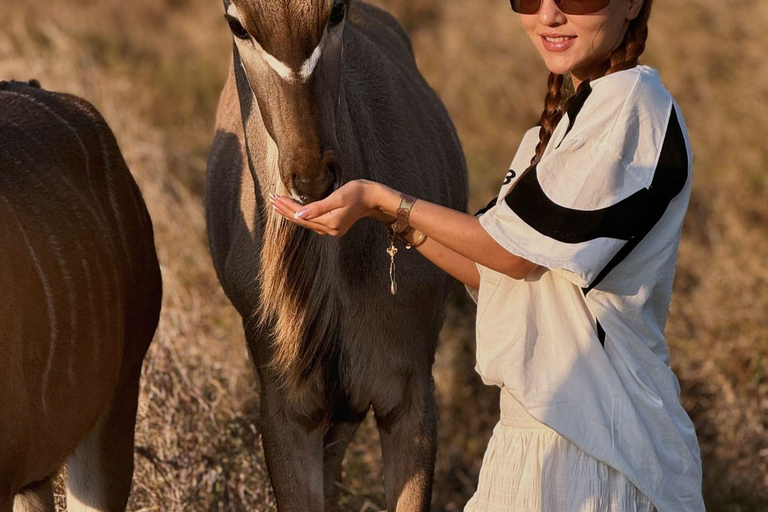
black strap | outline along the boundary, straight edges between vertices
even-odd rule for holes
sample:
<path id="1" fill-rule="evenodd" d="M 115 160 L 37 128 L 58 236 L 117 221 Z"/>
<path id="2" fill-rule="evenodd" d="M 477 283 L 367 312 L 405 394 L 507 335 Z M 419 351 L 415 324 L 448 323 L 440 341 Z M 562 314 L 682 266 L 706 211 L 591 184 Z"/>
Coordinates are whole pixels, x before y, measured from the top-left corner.
<path id="1" fill-rule="evenodd" d="M 558 145 L 559 146 L 574 127 L 576 120 L 586 101 L 593 91 L 589 82 L 585 82 L 582 87 L 580 87 L 576 94 L 568 101 L 569 105 L 566 111 L 569 120 L 569 124 L 565 134 Z"/>
<path id="2" fill-rule="evenodd" d="M 605 347 L 606 333 L 599 321 L 599 320 L 596 319 L 596 324 L 598 339 L 601 345 L 601 346 Z"/>

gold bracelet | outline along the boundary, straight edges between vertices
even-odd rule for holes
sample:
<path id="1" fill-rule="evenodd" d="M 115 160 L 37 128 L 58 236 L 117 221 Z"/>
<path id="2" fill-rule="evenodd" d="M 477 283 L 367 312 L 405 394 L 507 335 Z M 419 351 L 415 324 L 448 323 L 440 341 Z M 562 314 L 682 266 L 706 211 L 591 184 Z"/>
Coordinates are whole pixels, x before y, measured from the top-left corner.
<path id="1" fill-rule="evenodd" d="M 417 248 L 425 242 L 427 238 L 428 238 L 424 232 L 423 233 L 422 231 L 420 236 L 413 244 L 405 243 L 405 248 L 409 250 L 415 248 Z"/>

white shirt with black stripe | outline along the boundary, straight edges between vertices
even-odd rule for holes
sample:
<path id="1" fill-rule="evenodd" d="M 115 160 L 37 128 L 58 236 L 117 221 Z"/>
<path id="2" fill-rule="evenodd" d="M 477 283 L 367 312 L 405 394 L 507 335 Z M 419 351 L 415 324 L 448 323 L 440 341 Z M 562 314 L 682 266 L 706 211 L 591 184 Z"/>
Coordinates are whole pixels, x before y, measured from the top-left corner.
<path id="1" fill-rule="evenodd" d="M 700 454 L 694 427 L 679 401 L 680 386 L 669 366 L 669 354 L 664 335 L 682 226 L 691 191 L 692 156 L 686 128 L 678 106 L 652 68 L 640 66 L 594 80 L 574 101 L 556 130 L 538 166 L 528 168 L 538 140 L 538 127 L 526 133 L 497 198 L 481 216 L 481 225 L 504 249 L 541 266 L 520 282 L 480 265 L 481 282 L 477 297 L 477 370 L 487 384 L 504 385 L 530 414 L 593 456 L 625 474 L 663 512 L 703 512 Z"/>

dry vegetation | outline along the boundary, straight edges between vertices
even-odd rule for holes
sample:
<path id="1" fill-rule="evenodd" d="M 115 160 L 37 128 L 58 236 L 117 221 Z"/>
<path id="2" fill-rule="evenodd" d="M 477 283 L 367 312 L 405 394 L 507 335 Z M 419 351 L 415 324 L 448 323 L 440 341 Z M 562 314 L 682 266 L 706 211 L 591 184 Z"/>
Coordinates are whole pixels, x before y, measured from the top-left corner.
<path id="1" fill-rule="evenodd" d="M 166 290 L 161 326 L 145 368 L 136 453 L 137 468 L 130 508 L 134 511 L 209 511 L 274 510 L 254 419 L 259 403 L 238 320 L 218 287 L 207 252 L 201 203 L 206 153 L 211 139 L 215 107 L 228 62 L 230 42 L 219 0 L 5 0 L 0 11 L 0 78 L 39 78 L 47 88 L 79 94 L 93 102 L 110 122 L 153 215 Z M 705 462 L 705 490 L 710 511 L 768 511 L 768 147 L 768 65 L 763 53 L 768 41 L 763 25 L 768 18 L 768 2 L 749 0 L 670 0 L 657 3 L 645 62 L 657 68 L 687 117 L 696 156 L 695 188 L 682 243 L 674 298 L 667 332 L 686 407 L 696 422 Z M 379 0 L 400 16 L 412 35 L 421 68 L 446 103 L 458 127 L 468 158 L 474 208 L 493 195 L 522 134 L 537 119 L 546 75 L 504 0 Z M 459 292 L 452 302 L 435 369 L 441 417 L 434 509 L 458 511 L 472 493 L 484 447 L 497 414 L 496 395 L 473 374 L 473 309 Z M 363 427 L 345 462 L 345 511 L 377 510 L 383 502 L 377 436 L 370 421 Z"/>

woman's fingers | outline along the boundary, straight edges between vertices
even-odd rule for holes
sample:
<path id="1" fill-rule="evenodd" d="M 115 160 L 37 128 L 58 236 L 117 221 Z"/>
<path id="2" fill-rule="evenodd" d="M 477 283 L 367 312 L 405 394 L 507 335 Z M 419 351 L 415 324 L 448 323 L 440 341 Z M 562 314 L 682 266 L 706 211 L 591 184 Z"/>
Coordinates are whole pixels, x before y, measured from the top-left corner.
<path id="1" fill-rule="evenodd" d="M 293 223 L 312 230 L 322 235 L 331 234 L 329 228 L 321 224 L 314 222 L 304 220 L 299 218 L 295 218 L 295 212 L 298 208 L 291 206 L 291 203 L 297 204 L 290 200 L 271 200 L 274 211 Z"/>
<path id="2" fill-rule="evenodd" d="M 343 206 L 343 204 L 339 194 L 335 192 L 323 200 L 317 201 L 299 208 L 295 211 L 294 215 L 299 219 L 310 220 L 314 220 L 325 215 L 333 210 Z"/>
<path id="3" fill-rule="evenodd" d="M 281 205 L 285 211 L 290 211 L 292 215 L 304 206 L 291 199 L 286 197 L 270 194 L 269 198 L 270 202 L 274 205 Z"/>
<path id="4" fill-rule="evenodd" d="M 307 229 L 309 229 L 320 235 L 326 235 L 330 234 L 325 227 L 308 222 L 303 221 L 299 220 L 293 218 L 293 216 L 276 208 L 275 207 L 275 212 L 287 219 L 288 221 L 298 225 Z"/>
<path id="5" fill-rule="evenodd" d="M 307 205 L 302 205 L 284 196 L 271 195 L 270 199 L 273 203 L 283 205 L 285 210 L 290 212 L 296 219 L 309 220 L 314 220 L 328 212 L 328 205 L 322 202 L 318 202 Z"/>
<path id="6" fill-rule="evenodd" d="M 344 235 L 348 230 L 361 216 L 359 212 L 344 204 L 343 194 L 337 194 L 335 198 L 331 196 L 322 201 L 305 206 L 299 204 L 287 197 L 271 195 L 269 199 L 275 209 L 275 211 L 292 222 L 315 231 L 338 237 Z"/>
<path id="7" fill-rule="evenodd" d="M 330 229 L 338 228 L 339 216 L 338 208 L 331 209 L 320 214 L 328 205 L 322 205 L 311 213 L 311 215 L 300 215 L 301 211 L 313 206 L 318 203 L 313 203 L 307 206 L 302 206 L 289 198 L 278 196 L 274 196 L 270 198 L 273 204 L 280 204 L 285 212 L 291 214 L 292 220 L 301 221 L 311 221 L 312 223 L 322 225 Z"/>

